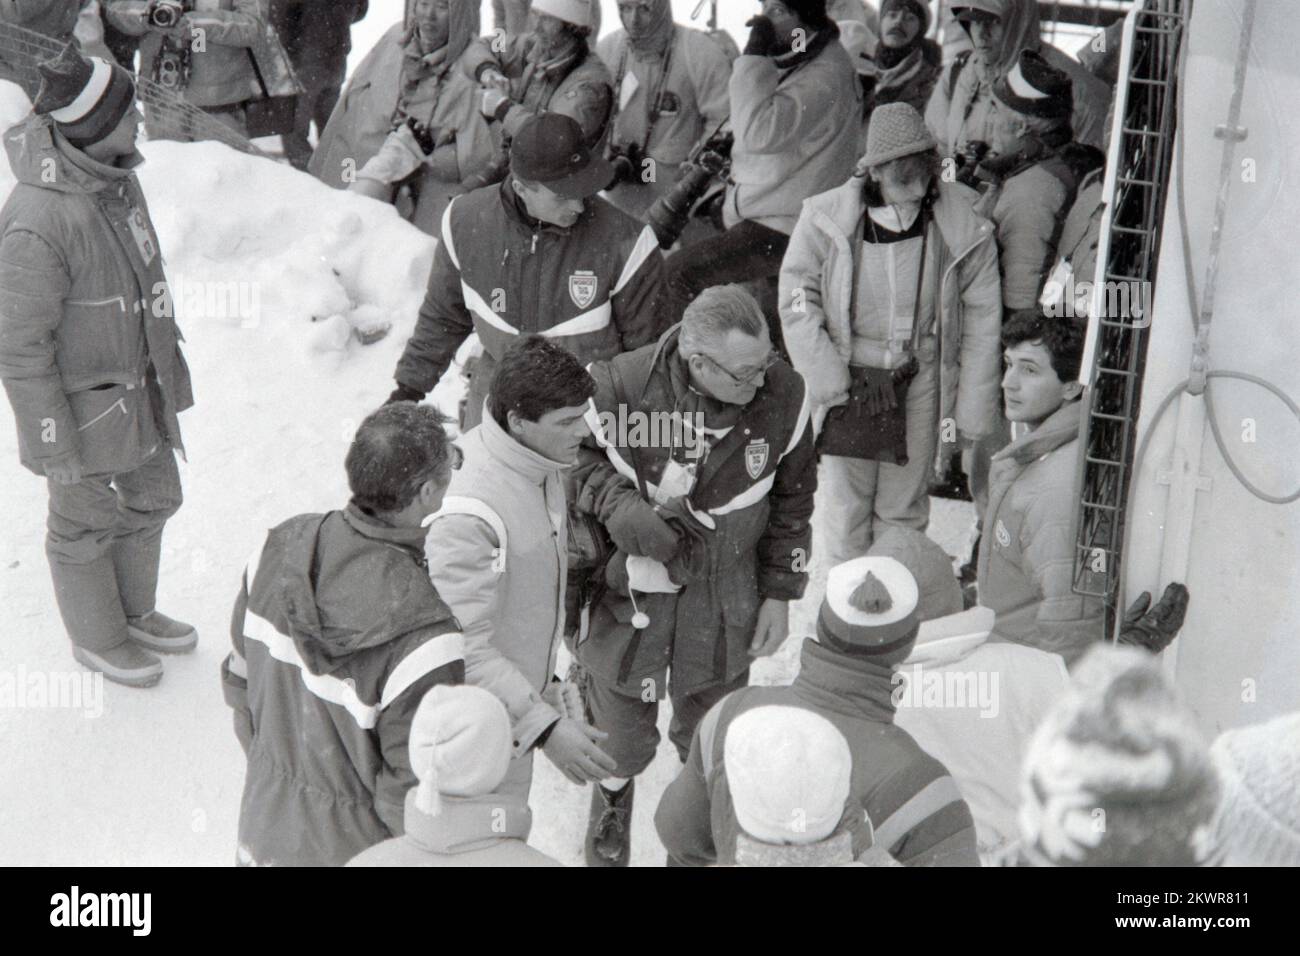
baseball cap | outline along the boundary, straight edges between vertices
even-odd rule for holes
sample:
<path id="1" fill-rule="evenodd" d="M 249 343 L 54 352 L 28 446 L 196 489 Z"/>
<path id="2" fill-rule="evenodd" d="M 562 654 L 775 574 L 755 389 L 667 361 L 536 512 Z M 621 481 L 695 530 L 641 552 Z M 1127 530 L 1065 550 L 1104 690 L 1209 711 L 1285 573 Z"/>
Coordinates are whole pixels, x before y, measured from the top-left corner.
<path id="1" fill-rule="evenodd" d="M 562 197 L 575 199 L 591 197 L 612 182 L 614 172 L 612 164 L 597 156 L 593 156 L 585 142 L 581 126 L 570 117 L 555 112 L 545 112 L 526 120 L 514 135 L 510 148 L 511 171 L 521 179 L 541 184 Z"/>

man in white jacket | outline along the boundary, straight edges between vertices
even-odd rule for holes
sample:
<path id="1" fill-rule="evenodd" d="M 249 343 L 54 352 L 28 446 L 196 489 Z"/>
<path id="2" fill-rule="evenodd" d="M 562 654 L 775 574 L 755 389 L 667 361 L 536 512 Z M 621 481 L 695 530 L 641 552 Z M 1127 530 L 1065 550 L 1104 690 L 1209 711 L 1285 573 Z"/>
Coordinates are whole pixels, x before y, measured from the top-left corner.
<path id="1" fill-rule="evenodd" d="M 491 382 L 482 423 L 461 438 L 465 461 L 453 479 L 441 510 L 430 518 L 425 548 L 431 580 L 460 622 L 465 638 L 466 682 L 490 690 L 504 702 L 512 721 L 512 763 L 500 791 L 527 799 L 532 777 L 532 750 L 540 748 L 571 781 L 581 783 L 610 777 L 617 764 L 597 746 L 605 736 L 562 705 L 561 684 L 553 680 L 556 653 L 563 632 L 565 583 L 567 568 L 567 507 L 562 472 L 576 461 L 580 443 L 588 431 L 583 412 L 596 387 L 591 377 L 565 348 L 540 336 L 528 336 L 505 352 Z"/>

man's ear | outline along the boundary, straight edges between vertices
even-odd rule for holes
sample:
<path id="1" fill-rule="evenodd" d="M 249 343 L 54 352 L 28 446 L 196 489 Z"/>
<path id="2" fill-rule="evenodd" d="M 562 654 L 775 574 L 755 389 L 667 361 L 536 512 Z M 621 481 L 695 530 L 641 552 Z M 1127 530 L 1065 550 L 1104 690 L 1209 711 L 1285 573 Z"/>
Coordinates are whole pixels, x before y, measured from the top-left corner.
<path id="1" fill-rule="evenodd" d="M 507 413 L 507 432 L 513 436 L 517 437 L 522 434 L 524 421 L 517 411 L 510 409 Z"/>
<path id="2" fill-rule="evenodd" d="M 1083 389 L 1082 383 L 1075 381 L 1071 381 L 1062 385 L 1062 396 L 1065 401 L 1072 401 L 1077 399 L 1082 395 Z"/>

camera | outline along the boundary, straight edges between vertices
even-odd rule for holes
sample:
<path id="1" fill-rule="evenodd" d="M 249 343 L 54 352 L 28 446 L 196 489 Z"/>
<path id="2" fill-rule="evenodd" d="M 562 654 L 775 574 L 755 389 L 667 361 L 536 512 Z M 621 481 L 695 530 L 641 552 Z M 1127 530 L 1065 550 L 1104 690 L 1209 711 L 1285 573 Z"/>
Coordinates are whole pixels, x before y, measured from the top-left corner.
<path id="1" fill-rule="evenodd" d="M 170 29 L 176 26 L 183 14 L 188 12 L 189 4 L 186 0 L 151 0 L 146 10 L 146 17 L 150 26 L 160 29 Z"/>
<path id="2" fill-rule="evenodd" d="M 669 192 L 658 200 L 647 210 L 646 218 L 662 249 L 668 249 L 677 241 L 690 219 L 693 208 L 715 179 L 724 179 L 730 168 L 730 158 L 734 137 L 730 130 L 720 129 L 704 143 L 684 167 L 684 172 Z"/>
<path id="3" fill-rule="evenodd" d="M 979 189 L 980 183 L 979 167 L 990 154 L 990 144 L 984 141 L 976 140 L 970 140 L 965 145 L 954 157 L 957 169 L 956 180 L 974 189 Z"/>
<path id="4" fill-rule="evenodd" d="M 610 144 L 608 158 L 614 168 L 614 174 L 609 187 L 625 183 L 639 181 L 645 157 L 644 151 L 640 145 L 634 142 L 625 144 Z"/>

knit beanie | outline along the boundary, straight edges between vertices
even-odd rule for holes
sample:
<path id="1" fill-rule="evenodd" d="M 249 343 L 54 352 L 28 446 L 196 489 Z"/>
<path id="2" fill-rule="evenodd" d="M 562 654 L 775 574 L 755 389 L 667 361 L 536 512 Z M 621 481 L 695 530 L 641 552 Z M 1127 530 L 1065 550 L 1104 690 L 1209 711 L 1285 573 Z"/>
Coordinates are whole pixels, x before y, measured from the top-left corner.
<path id="1" fill-rule="evenodd" d="M 511 726 L 505 707 L 493 694 L 479 687 L 464 685 L 437 685 L 422 698 L 411 725 L 408 744 L 412 769 L 418 781 L 414 805 L 422 812 L 435 816 L 441 811 L 440 795 L 464 797 L 480 796 L 493 792 L 505 777 L 511 756 Z"/>
<path id="2" fill-rule="evenodd" d="M 848 745 L 840 731 L 823 716 L 803 708 L 771 705 L 757 707 L 739 714 L 727 728 L 724 743 L 724 768 L 738 824 L 749 836 L 764 843 L 779 845 L 816 843 L 830 836 L 843 816 L 849 794 L 852 762 Z"/>
<path id="3" fill-rule="evenodd" d="M 1052 66 L 1037 52 L 1022 49 L 1016 62 L 1008 73 L 993 84 L 993 93 L 1000 102 L 1015 112 L 1042 119 L 1068 121 L 1073 113 L 1072 81 L 1068 75 Z"/>
<path id="4" fill-rule="evenodd" d="M 1022 766 L 1020 826 L 1024 854 L 1039 866 L 1202 866 L 1214 860 L 1213 818 L 1218 799 L 1218 786 L 1210 756 L 1191 715 L 1177 700 L 1155 657 L 1137 649 L 1106 644 L 1094 647 L 1077 666 L 1071 688 L 1045 717 L 1031 740 Z"/>
<path id="5" fill-rule="evenodd" d="M 920 623 L 917 614 L 919 595 L 916 581 L 910 571 L 899 561 L 889 557 L 864 556 L 838 565 L 830 570 L 817 622 L 818 640 L 823 646 L 842 654 L 889 667 L 907 658 L 915 641 Z"/>
<path id="6" fill-rule="evenodd" d="M 1210 748 L 1223 790 L 1217 825 L 1217 841 L 1224 853 L 1226 865 L 1300 866 L 1300 713 L 1291 713 L 1260 724 L 1225 731 Z"/>
<path id="7" fill-rule="evenodd" d="M 871 556 L 893 558 L 902 564 L 915 579 L 919 594 L 916 616 L 920 623 L 962 612 L 963 608 L 961 587 L 953 572 L 952 559 L 939 545 L 922 532 L 899 526 L 890 526 L 873 543 L 867 554 Z"/>
<path id="8" fill-rule="evenodd" d="M 871 168 L 905 156 L 930 150 L 936 146 L 936 141 L 926 126 L 920 113 L 911 104 L 895 102 L 879 106 L 872 112 L 869 123 L 866 150 L 859 165 Z"/>
<path id="9" fill-rule="evenodd" d="M 86 58 L 74 45 L 68 44 L 57 56 L 38 64 L 41 81 L 33 106 L 37 114 L 50 116 L 68 141 L 79 149 L 101 141 L 115 130 L 132 105 L 135 95 L 135 84 L 130 74 L 122 67 L 97 57 Z"/>

